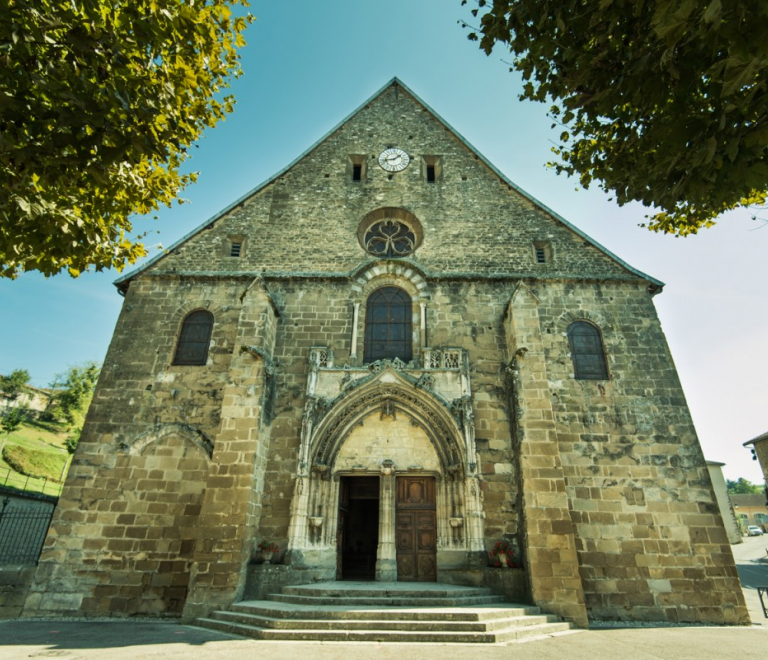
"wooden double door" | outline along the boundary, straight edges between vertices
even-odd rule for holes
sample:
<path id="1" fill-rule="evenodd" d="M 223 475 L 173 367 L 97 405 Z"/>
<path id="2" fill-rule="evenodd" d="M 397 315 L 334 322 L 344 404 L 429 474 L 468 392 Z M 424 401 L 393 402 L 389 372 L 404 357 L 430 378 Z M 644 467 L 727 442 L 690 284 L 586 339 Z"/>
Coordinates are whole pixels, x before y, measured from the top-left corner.
<path id="1" fill-rule="evenodd" d="M 396 478 L 396 553 L 398 581 L 436 581 L 436 555 L 437 543 L 435 481 L 434 477 L 422 476 L 402 476 Z"/>

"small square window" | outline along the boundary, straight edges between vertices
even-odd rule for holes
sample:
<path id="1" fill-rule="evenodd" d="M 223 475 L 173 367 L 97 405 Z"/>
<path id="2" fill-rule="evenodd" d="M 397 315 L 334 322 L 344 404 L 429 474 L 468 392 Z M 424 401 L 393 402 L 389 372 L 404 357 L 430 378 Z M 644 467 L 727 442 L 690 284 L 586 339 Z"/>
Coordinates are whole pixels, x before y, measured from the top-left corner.
<path id="1" fill-rule="evenodd" d="M 227 257 L 236 258 L 240 258 L 244 256 L 246 249 L 246 237 L 243 235 L 230 235 L 223 240 L 222 249 L 222 254 Z"/>
<path id="2" fill-rule="evenodd" d="M 548 264 L 552 262 L 552 247 L 548 240 L 538 240 L 533 242 L 533 252 L 534 262 L 537 264 Z"/>

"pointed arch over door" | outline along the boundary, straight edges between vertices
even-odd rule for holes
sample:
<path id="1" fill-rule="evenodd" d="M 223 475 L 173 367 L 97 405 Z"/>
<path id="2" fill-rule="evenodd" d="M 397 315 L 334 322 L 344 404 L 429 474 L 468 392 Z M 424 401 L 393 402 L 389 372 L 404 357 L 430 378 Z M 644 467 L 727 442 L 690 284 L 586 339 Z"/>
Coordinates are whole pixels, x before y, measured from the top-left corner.
<path id="1" fill-rule="evenodd" d="M 377 360 L 398 358 L 404 362 L 409 362 L 412 358 L 412 305 L 410 296 L 401 287 L 387 286 L 375 290 L 369 297 L 366 305 L 364 362 L 369 363 Z"/>

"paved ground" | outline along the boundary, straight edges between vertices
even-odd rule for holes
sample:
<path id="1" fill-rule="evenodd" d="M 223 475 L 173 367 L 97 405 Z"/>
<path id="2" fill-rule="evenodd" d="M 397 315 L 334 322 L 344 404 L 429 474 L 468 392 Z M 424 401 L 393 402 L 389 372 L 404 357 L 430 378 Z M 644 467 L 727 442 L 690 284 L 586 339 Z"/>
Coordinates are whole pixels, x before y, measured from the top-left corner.
<path id="1" fill-rule="evenodd" d="M 768 535 L 756 537 L 745 537 L 743 543 L 732 546 L 732 548 L 745 598 L 753 624 L 758 625 L 768 629 L 768 618 L 765 617 L 760 604 L 756 588 L 758 586 L 768 586 Z M 768 598 L 764 598 L 768 607 Z M 766 657 L 768 657 L 768 649 L 766 649 Z"/>
<path id="2" fill-rule="evenodd" d="M 764 660 L 768 655 L 768 628 L 668 628 L 583 631 L 506 646 L 452 645 L 425 644 L 417 645 L 364 643 L 348 644 L 305 642 L 265 642 L 235 638 L 205 630 L 169 623 L 134 622 L 117 623 L 89 622 L 0 622 L 0 657 L 4 660 L 19 660 L 31 658 L 57 658 L 63 660 L 137 660 L 161 658 L 165 660 L 195 659 L 216 660 L 300 660 L 327 660 L 341 658 L 360 660 L 402 660 L 405 656 L 422 660 L 444 660 L 447 654 L 451 660 L 507 660 L 514 657 L 535 660 L 704 660 L 727 657 L 743 660 Z"/>
<path id="3" fill-rule="evenodd" d="M 404 656 L 427 660 L 472 660 L 508 660 L 515 658 L 534 660 L 705 660 L 729 657 L 738 660 L 765 660 L 768 656 L 768 619 L 763 617 L 755 589 L 758 585 L 768 585 L 768 536 L 750 538 L 733 548 L 749 609 L 754 623 L 752 627 L 724 628 L 708 627 L 619 629 L 580 631 L 509 645 L 455 645 L 423 644 L 417 645 L 365 643 L 347 644 L 308 642 L 268 642 L 242 639 L 198 628 L 171 623 L 140 621 L 111 622 L 43 621 L 0 621 L 0 660 L 26 660 L 30 658 L 58 658 L 62 660 L 179 660 L 183 659 L 236 660 L 327 660 L 339 658 L 358 660 L 402 660 Z"/>

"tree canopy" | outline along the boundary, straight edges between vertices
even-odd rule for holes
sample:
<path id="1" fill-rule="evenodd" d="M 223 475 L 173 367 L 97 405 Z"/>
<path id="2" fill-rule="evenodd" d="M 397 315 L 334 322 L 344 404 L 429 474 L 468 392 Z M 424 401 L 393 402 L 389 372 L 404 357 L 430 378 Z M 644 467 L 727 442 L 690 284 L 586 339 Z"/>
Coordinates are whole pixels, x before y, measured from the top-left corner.
<path id="1" fill-rule="evenodd" d="M 188 149 L 206 127 L 212 127 L 233 109 L 233 97 L 220 94 L 232 77 L 240 75 L 238 48 L 244 44 L 243 32 L 251 16 L 234 16 L 236 5 L 247 6 L 247 0 L 0 0 L 0 203 L 0 276 L 14 278 L 21 271 L 35 270 L 51 276 L 66 268 L 73 277 L 90 267 L 120 269 L 147 253 L 140 236 L 132 236 L 131 215 L 150 213 L 175 200 L 182 189 L 195 180 L 195 174 L 180 174 Z"/>
<path id="2" fill-rule="evenodd" d="M 94 362 L 88 362 L 81 365 L 70 367 L 65 374 L 57 374 L 54 383 L 50 408 L 46 412 L 46 416 L 61 419 L 71 425 L 81 426 L 90 404 L 100 373 L 100 366 Z"/>
<path id="3" fill-rule="evenodd" d="M 0 375 L 0 392 L 8 399 L 12 401 L 24 392 L 30 380 L 30 375 L 28 371 L 23 369 L 16 369 L 7 376 Z"/>
<path id="4" fill-rule="evenodd" d="M 763 0 L 614 0 L 477 0 L 472 12 L 480 24 L 468 34 L 487 55 L 500 43 L 512 54 L 511 70 L 520 71 L 526 84 L 520 98 L 551 103 L 550 116 L 563 127 L 553 166 L 557 172 L 577 176 L 585 188 L 595 181 L 621 205 L 635 201 L 654 207 L 647 225 L 651 230 L 684 236 L 710 226 L 720 213 L 741 206 L 764 205 L 768 188 L 768 4 Z"/>
<path id="5" fill-rule="evenodd" d="M 759 486 L 751 482 L 744 478 L 740 478 L 737 480 L 726 480 L 727 489 L 730 494 L 759 494 L 763 491 Z"/>

